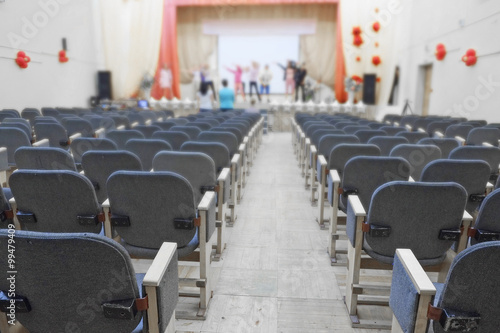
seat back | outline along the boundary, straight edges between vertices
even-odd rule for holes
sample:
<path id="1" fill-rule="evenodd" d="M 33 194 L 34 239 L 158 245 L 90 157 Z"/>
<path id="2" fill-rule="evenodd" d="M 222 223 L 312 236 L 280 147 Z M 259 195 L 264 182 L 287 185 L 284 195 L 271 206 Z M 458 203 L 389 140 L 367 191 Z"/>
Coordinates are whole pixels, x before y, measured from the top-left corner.
<path id="1" fill-rule="evenodd" d="M 446 129 L 445 133 L 445 137 L 450 138 L 460 137 L 466 139 L 469 133 L 474 127 L 470 125 L 458 124 L 453 124 L 455 125 L 451 125 Z"/>
<path id="2" fill-rule="evenodd" d="M 134 130 L 140 131 L 145 137 L 147 139 L 153 138 L 152 137 L 154 133 L 162 130 L 162 128 L 158 126 L 154 125 L 139 125 L 134 127 Z"/>
<path id="3" fill-rule="evenodd" d="M 376 226 L 390 228 L 389 236 L 385 237 L 370 236 L 369 232 L 365 234 L 366 250 L 372 257 L 382 261 L 392 262 L 396 248 L 408 248 L 412 250 L 416 257 L 423 265 L 436 264 L 442 261 L 453 244 L 452 240 L 439 239 L 440 232 L 447 229 L 459 230 L 461 224 L 467 196 L 465 189 L 461 185 L 454 183 L 433 183 L 393 181 L 380 186 L 373 194 L 367 215 L 367 222 L 372 228 Z M 347 234 L 352 244 L 354 244 L 354 231 L 353 224 L 350 219 L 347 224 Z"/>
<path id="4" fill-rule="evenodd" d="M 385 136 L 388 134 L 384 131 L 380 130 L 360 130 L 356 132 L 355 131 L 355 136 L 357 136 L 361 143 L 368 143 L 369 140 L 374 137 L 379 136 Z"/>
<path id="5" fill-rule="evenodd" d="M 380 156 L 380 149 L 376 145 L 368 144 L 337 144 L 331 151 L 328 160 L 327 168 L 330 170 L 337 170 L 340 175 L 342 175 L 345 166 L 348 161 L 352 158 L 356 156 Z"/>
<path id="6" fill-rule="evenodd" d="M 421 179 L 420 178 L 422 171 L 427 164 L 432 161 L 441 158 L 441 152 L 438 146 L 430 145 L 406 144 L 402 144 L 393 148 L 389 156 L 396 157 L 401 157 L 406 159 L 410 163 L 411 171 L 411 177 L 415 180 Z"/>
<path id="7" fill-rule="evenodd" d="M 153 167 L 154 171 L 169 171 L 180 175 L 187 179 L 192 186 L 195 199 L 195 204 L 198 205 L 202 198 L 208 187 L 212 187 L 216 185 L 216 171 L 214 161 L 207 155 L 203 153 L 191 152 L 167 151 L 162 151 L 157 154 L 153 161 Z"/>
<path id="8" fill-rule="evenodd" d="M 180 131 L 185 133 L 190 136 L 190 140 L 196 140 L 198 136 L 201 132 L 201 129 L 197 127 L 191 126 L 187 126 L 181 125 L 183 126 L 174 126 L 169 130 L 174 131 Z"/>
<path id="9" fill-rule="evenodd" d="M 133 320 L 121 320 L 106 318 L 100 304 L 129 299 L 135 299 L 140 297 L 134 270 L 130 257 L 123 247 L 112 240 L 94 234 L 60 234 L 16 231 L 16 257 L 23 259 L 16 261 L 16 269 L 25 273 L 16 275 L 16 294 L 26 298 L 31 306 L 30 312 L 17 311 L 16 318 L 29 332 L 67 332 L 71 331 L 90 332 L 133 332 L 143 317 L 143 313 L 139 313 Z M 1 271 L 0 290 L 9 291 L 6 269 Z M 9 237 L 7 230 L 0 231 L 0 243 L 7 244 Z M 8 253 L 7 246 L 1 246 L 0 255 L 7 259 Z"/>
<path id="10" fill-rule="evenodd" d="M 418 144 L 430 145 L 434 145 L 439 147 L 441 149 L 442 157 L 443 158 L 448 158 L 452 150 L 460 146 L 460 145 L 459 141 L 453 138 L 425 138 L 418 141 Z"/>
<path id="11" fill-rule="evenodd" d="M 32 108 L 26 108 L 21 111 L 21 117 L 29 121 L 30 125 L 34 127 L 34 123 L 35 117 L 40 116 L 42 115 L 40 111 L 38 109 Z"/>
<path id="12" fill-rule="evenodd" d="M 347 143 L 351 144 L 360 143 L 358 138 L 353 135 L 342 135 L 331 134 L 321 137 L 317 149 L 318 155 L 323 155 L 327 160 L 330 156 L 330 153 L 335 146 L 342 143 Z"/>
<path id="13" fill-rule="evenodd" d="M 181 151 L 195 152 L 199 152 L 204 153 L 211 157 L 215 164 L 217 175 L 224 167 L 229 167 L 230 163 L 230 157 L 228 148 L 224 145 L 220 143 L 214 142 L 201 142 L 189 141 L 184 143 L 181 147 Z"/>
<path id="14" fill-rule="evenodd" d="M 31 126 L 28 125 L 23 123 L 15 122 L 8 122 L 9 119 L 16 119 L 23 120 L 25 119 L 15 118 L 8 118 L 3 121 L 5 122 L 0 123 L 0 128 L 16 128 L 21 130 L 26 134 L 30 141 L 31 143 L 33 140 Z"/>
<path id="15" fill-rule="evenodd" d="M 500 326 L 500 318 L 498 315 L 498 300 L 500 297 L 500 285 L 495 283 L 500 275 L 500 267 L 497 260 L 500 256 L 500 242 L 487 242 L 469 248 L 463 251 L 456 256 L 451 266 L 441 292 L 437 296 L 435 303 L 437 307 L 445 309 L 468 313 L 476 313 L 480 315 L 479 328 L 473 332 L 496 332 Z M 443 333 L 445 332 L 438 321 L 433 321 L 433 328 L 435 333 Z"/>
<path id="16" fill-rule="evenodd" d="M 422 132 L 400 132 L 395 135 L 397 136 L 402 137 L 407 138 L 410 144 L 415 144 L 421 139 L 429 137 L 430 136 L 426 133 Z"/>
<path id="17" fill-rule="evenodd" d="M 83 154 L 81 164 L 86 176 L 93 184 L 99 203 L 104 202 L 108 197 L 106 189 L 106 183 L 110 175 L 116 171 L 124 170 L 133 171 L 142 171 L 142 166 L 141 162 L 137 156 L 130 152 L 121 150 L 111 151 L 94 151 L 90 150 Z"/>
<path id="18" fill-rule="evenodd" d="M 169 143 L 173 150 L 178 151 L 184 142 L 190 141 L 190 137 L 185 132 L 177 131 L 158 131 L 153 134 L 152 139 L 156 139 L 165 141 Z"/>
<path id="19" fill-rule="evenodd" d="M 363 130 L 369 130 L 371 129 L 367 126 L 361 126 L 354 124 L 356 125 L 353 125 L 347 126 L 341 129 L 347 134 L 354 134 L 358 131 Z"/>
<path id="20" fill-rule="evenodd" d="M 176 242 L 179 249 L 186 246 L 194 239 L 197 229 L 176 229 L 174 221 L 178 219 L 194 219 L 197 213 L 193 190 L 188 180 L 177 174 L 169 172 L 147 172 L 119 171 L 112 174 L 108 180 L 107 189 L 111 206 L 115 215 L 128 217 L 130 225 L 115 228 L 118 234 L 127 244 L 137 247 L 152 249 L 159 249 L 163 242 Z M 207 235 L 208 241 L 215 229 L 215 216 L 208 221 Z"/>
<path id="21" fill-rule="evenodd" d="M 403 132 L 408 132 L 407 128 L 405 127 L 397 126 L 384 126 L 379 128 L 382 130 L 387 133 L 387 135 L 391 136 L 395 136 L 397 134 Z"/>
<path id="22" fill-rule="evenodd" d="M 480 198 L 484 195 L 487 183 L 490 176 L 490 167 L 485 161 L 479 160 L 458 160 L 440 159 L 431 162 L 424 168 L 419 181 L 426 182 L 456 182 L 464 187 L 468 195 L 466 210 L 472 214 L 478 208 L 481 203 Z"/>
<path id="23" fill-rule="evenodd" d="M 343 193 L 340 197 L 341 207 L 347 207 L 347 200 L 349 193 L 355 193 L 359 198 L 365 210 L 368 210 L 372 196 L 376 189 L 382 185 L 391 181 L 408 181 L 410 174 L 410 167 L 408 163 L 405 159 L 397 157 L 359 156 L 358 156 L 352 158 L 345 164 L 344 171 L 342 175 L 341 187 L 343 188 Z"/>
<path id="24" fill-rule="evenodd" d="M 23 130 L 16 128 L 7 127 L 3 128 L 0 128 L 0 147 L 7 147 L 8 163 L 10 165 L 15 165 L 15 160 L 14 155 L 16 150 L 21 147 L 27 147 L 31 146 L 31 142 L 30 142 L 29 138 Z"/>
<path id="25" fill-rule="evenodd" d="M 138 156 L 141 161 L 143 167 L 143 171 L 149 171 L 152 169 L 153 161 L 154 157 L 158 152 L 168 150 L 173 150 L 169 143 L 163 140 L 153 139 L 132 139 L 127 142 L 124 149 L 133 153 Z"/>
<path id="26" fill-rule="evenodd" d="M 131 139 L 145 139 L 145 136 L 140 132 L 136 130 L 113 130 L 115 131 L 111 131 L 106 134 L 106 138 L 112 141 L 117 145 L 118 149 L 123 150 L 125 149 L 126 142 Z"/>
<path id="27" fill-rule="evenodd" d="M 184 125 L 187 127 L 196 127 L 200 129 L 200 131 L 209 131 L 212 126 L 210 124 L 201 122 L 190 122 Z"/>
<path id="28" fill-rule="evenodd" d="M 189 120 L 185 118 L 170 118 L 169 121 L 174 122 L 176 125 L 181 126 L 182 126 L 189 122 Z"/>
<path id="29" fill-rule="evenodd" d="M 162 131 L 166 131 L 170 130 L 170 128 L 177 125 L 175 122 L 169 121 L 165 121 L 161 122 L 153 122 L 153 124 L 152 125 L 160 127 Z"/>
<path id="30" fill-rule="evenodd" d="M 475 146 L 460 146 L 452 151 L 449 156 L 450 159 L 467 159 L 482 160 L 487 162 L 490 166 L 492 178 L 496 181 L 496 177 L 499 173 L 500 157 L 500 148 L 495 147 Z"/>
<path id="31" fill-rule="evenodd" d="M 41 123 L 37 121 L 36 122 L 34 127 L 37 140 L 39 141 L 43 139 L 49 139 L 49 147 L 64 148 L 68 148 L 69 144 L 69 138 L 67 134 L 66 129 L 60 124 L 56 122 L 54 123 L 47 123 L 45 122 Z"/>
<path id="32" fill-rule="evenodd" d="M 22 224 L 23 230 L 50 232 L 87 232 L 100 233 L 102 226 L 96 218 L 101 212 L 92 183 L 84 176 L 74 171 L 58 170 L 19 170 L 11 175 L 9 183 L 19 211 L 18 218 L 24 218 L 26 222 Z"/>
<path id="33" fill-rule="evenodd" d="M 233 127 L 227 127 L 217 126 L 219 127 L 214 127 L 210 129 L 210 131 L 215 132 L 229 132 L 233 134 L 237 137 L 238 141 L 238 144 L 241 144 L 243 142 L 244 136 L 241 130 L 237 128 Z"/>
<path id="34" fill-rule="evenodd" d="M 482 128 L 473 128 L 468 134 L 466 142 L 467 145 L 481 146 L 485 142 L 497 147 L 499 146 L 500 134 L 500 129 L 494 128 L 486 128 L 480 127 Z"/>
<path id="35" fill-rule="evenodd" d="M 500 223 L 499 219 L 500 213 L 500 189 L 496 189 L 485 198 L 480 207 L 478 215 L 474 226 L 477 230 L 490 232 L 500 234 Z M 470 241 L 472 246 L 476 244 L 483 241 L 480 237 L 471 237 Z M 500 240 L 497 235 L 495 240 Z"/>
<path id="36" fill-rule="evenodd" d="M 54 108 L 42 107 L 41 110 L 43 116 L 47 116 L 56 117 L 60 114 L 59 111 Z"/>
<path id="37" fill-rule="evenodd" d="M 66 120 L 64 125 L 67 131 L 69 136 L 73 136 L 72 135 L 77 133 L 81 133 L 82 137 L 93 137 L 94 133 L 94 131 L 92 125 L 88 120 L 76 118 L 71 118 Z"/>
<path id="38" fill-rule="evenodd" d="M 371 138 L 368 142 L 369 144 L 373 144 L 379 147 L 381 153 L 379 154 L 382 156 L 389 156 L 393 148 L 398 145 L 403 144 L 408 144 L 409 142 L 406 138 L 402 137 L 388 136 L 378 136 Z"/>
<path id="39" fill-rule="evenodd" d="M 457 123 L 457 121 L 449 120 L 439 120 L 431 123 L 427 126 L 427 132 L 431 138 L 432 138 L 437 130 L 443 134 L 445 133 L 447 128 L 452 125 L 456 123 Z"/>
<path id="40" fill-rule="evenodd" d="M 110 117 L 92 116 L 89 120 L 94 130 L 97 130 L 101 128 L 104 128 L 106 132 L 117 129 L 116 128 L 116 124 L 114 120 Z"/>
<path id="41" fill-rule="evenodd" d="M 85 137 L 81 137 L 73 140 L 70 146 L 72 154 L 76 164 L 81 164 L 83 154 L 88 151 L 104 151 L 117 150 L 118 148 L 116 144 L 112 141 L 108 139 L 89 138 Z"/>
<path id="42" fill-rule="evenodd" d="M 218 142 L 224 144 L 228 149 L 231 157 L 238 152 L 238 142 L 237 137 L 233 134 L 229 132 L 221 132 L 203 131 L 198 135 L 197 141 L 204 142 Z"/>
<path id="43" fill-rule="evenodd" d="M 46 147 L 22 147 L 17 149 L 14 155 L 16 165 L 18 169 L 47 170 L 64 170 L 77 171 L 75 163 L 72 156 L 65 150 L 60 148 Z"/>
<path id="44" fill-rule="evenodd" d="M 321 130 L 328 129 L 335 130 L 335 127 L 325 122 L 320 123 L 322 124 L 315 124 L 307 128 L 304 133 L 306 137 L 310 138 L 315 131 L 317 130 Z"/>

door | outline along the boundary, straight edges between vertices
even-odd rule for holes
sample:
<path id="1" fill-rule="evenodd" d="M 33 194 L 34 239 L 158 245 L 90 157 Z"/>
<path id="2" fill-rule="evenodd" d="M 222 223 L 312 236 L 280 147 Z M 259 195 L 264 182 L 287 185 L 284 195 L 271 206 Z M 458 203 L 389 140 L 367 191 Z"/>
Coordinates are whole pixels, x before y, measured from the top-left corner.
<path id="1" fill-rule="evenodd" d="M 432 89 L 431 85 L 432 81 L 432 64 L 428 65 L 423 66 L 424 77 L 423 78 L 423 90 L 422 111 L 422 116 L 426 116 L 429 114 L 430 96 L 431 98 Z"/>

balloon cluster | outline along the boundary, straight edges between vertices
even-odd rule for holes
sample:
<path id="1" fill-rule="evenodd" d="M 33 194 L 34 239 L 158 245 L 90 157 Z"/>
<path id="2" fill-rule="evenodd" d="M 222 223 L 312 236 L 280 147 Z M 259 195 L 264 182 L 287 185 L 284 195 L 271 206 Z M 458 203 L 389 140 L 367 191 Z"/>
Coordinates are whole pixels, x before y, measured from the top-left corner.
<path id="1" fill-rule="evenodd" d="M 352 33 L 353 35 L 353 44 L 358 47 L 362 45 L 363 44 L 363 40 L 361 36 L 362 31 L 360 27 L 359 26 L 357 27 L 353 27 Z"/>
<path id="2" fill-rule="evenodd" d="M 465 66 L 472 66 L 476 64 L 477 60 L 476 51 L 473 49 L 469 49 L 465 52 L 467 53 L 462 57 L 462 61 L 467 65 Z"/>
<path id="3" fill-rule="evenodd" d="M 28 57 L 24 51 L 19 51 L 17 54 L 16 62 L 19 67 L 23 69 L 26 69 L 28 66 L 28 64 L 31 60 L 29 56 Z"/>
<path id="4" fill-rule="evenodd" d="M 66 54 L 66 51 L 65 50 L 61 50 L 60 52 L 59 50 L 59 61 L 60 63 L 64 63 L 68 62 L 69 59 L 68 58 Z"/>
<path id="5" fill-rule="evenodd" d="M 444 44 L 441 43 L 436 46 L 436 50 L 435 54 L 436 58 L 438 61 L 442 61 L 445 57 L 447 53 L 446 49 L 444 45 Z"/>

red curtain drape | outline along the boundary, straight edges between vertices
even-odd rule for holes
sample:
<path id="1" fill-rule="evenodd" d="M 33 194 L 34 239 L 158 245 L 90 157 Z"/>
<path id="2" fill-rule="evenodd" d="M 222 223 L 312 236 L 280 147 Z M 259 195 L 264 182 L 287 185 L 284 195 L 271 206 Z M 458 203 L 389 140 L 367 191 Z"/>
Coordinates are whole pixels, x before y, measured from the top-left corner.
<path id="1" fill-rule="evenodd" d="M 152 96 L 156 99 L 160 99 L 164 96 L 170 99 L 174 96 L 180 99 L 180 77 L 178 56 L 177 49 L 177 7 L 182 6 L 226 6 L 249 5 L 303 4 L 332 3 L 339 3 L 339 0 L 235 0 L 228 0 L 224 1 L 218 0 L 165 0 L 164 6 L 163 27 L 158 65 L 156 73 L 155 82 L 152 91 Z M 335 87 L 335 91 L 337 100 L 342 101 L 347 100 L 344 84 L 345 68 L 342 43 L 340 20 L 340 11 L 337 7 L 338 18 L 337 19 L 337 35 Z M 160 71 L 164 64 L 169 65 L 172 71 L 173 83 L 172 92 L 166 96 L 164 91 L 159 86 Z"/>

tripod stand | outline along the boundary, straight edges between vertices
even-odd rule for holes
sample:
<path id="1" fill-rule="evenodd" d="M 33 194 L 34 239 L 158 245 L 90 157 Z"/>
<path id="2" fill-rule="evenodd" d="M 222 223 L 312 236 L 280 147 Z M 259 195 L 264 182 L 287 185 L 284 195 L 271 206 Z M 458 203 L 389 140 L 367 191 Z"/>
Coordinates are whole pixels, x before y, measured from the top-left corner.
<path id="1" fill-rule="evenodd" d="M 404 116 L 408 114 L 408 110 L 413 116 L 413 112 L 411 108 L 409 100 L 407 99 L 405 102 L 404 108 L 403 109 L 401 115 Z"/>

